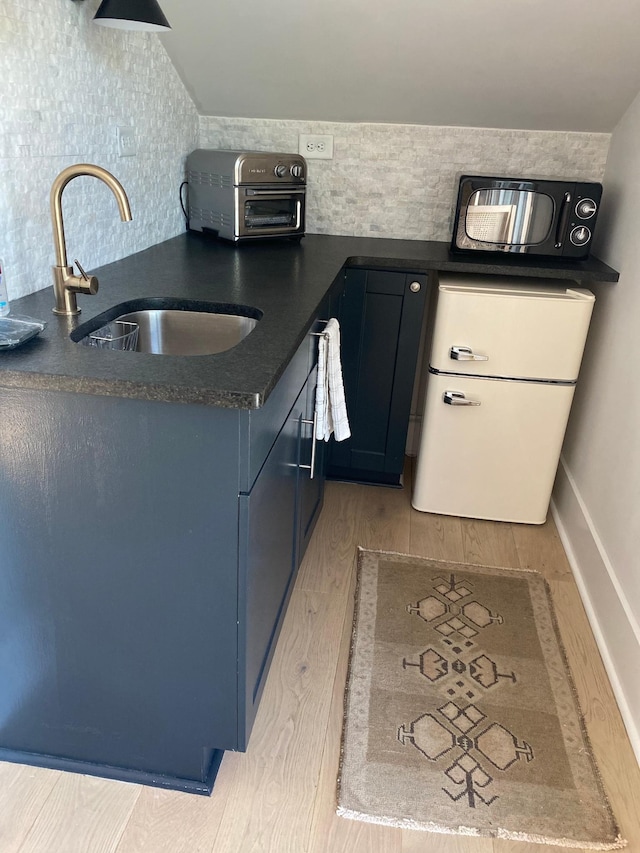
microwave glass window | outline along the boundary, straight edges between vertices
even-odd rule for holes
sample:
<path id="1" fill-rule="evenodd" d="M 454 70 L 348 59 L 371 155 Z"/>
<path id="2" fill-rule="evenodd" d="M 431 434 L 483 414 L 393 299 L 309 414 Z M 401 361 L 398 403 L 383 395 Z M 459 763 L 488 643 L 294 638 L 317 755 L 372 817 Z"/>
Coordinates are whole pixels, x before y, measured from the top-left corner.
<path id="1" fill-rule="evenodd" d="M 296 227 L 297 223 L 299 201 L 294 198 L 279 198 L 275 199 L 265 199 L 246 201 L 244 209 L 245 228 L 264 228 L 277 226 Z"/>
<path id="2" fill-rule="evenodd" d="M 465 230 L 468 238 L 479 242 L 525 246 L 538 244 L 544 242 L 553 227 L 554 203 L 551 197 L 543 193 L 521 190 L 482 189 L 474 192 L 469 200 L 465 218 Z"/>

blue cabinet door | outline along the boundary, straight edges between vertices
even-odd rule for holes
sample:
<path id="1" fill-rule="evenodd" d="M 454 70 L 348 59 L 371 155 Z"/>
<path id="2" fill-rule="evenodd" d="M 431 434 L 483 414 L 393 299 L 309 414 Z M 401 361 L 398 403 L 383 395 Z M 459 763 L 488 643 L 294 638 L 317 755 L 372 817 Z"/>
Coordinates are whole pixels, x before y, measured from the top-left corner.
<path id="1" fill-rule="evenodd" d="M 249 495 L 239 495 L 239 619 L 238 750 L 246 748 L 284 614 L 296 566 L 297 515 L 296 510 L 300 430 L 305 409 L 303 391 L 289 414 Z"/>
<path id="2" fill-rule="evenodd" d="M 403 468 L 412 394 L 427 288 L 427 276 L 375 270 L 349 269 L 346 273 L 339 311 L 341 330 L 341 351 L 346 401 L 352 436 L 342 443 L 331 442 L 326 474 L 330 478 L 394 485 L 400 485 Z"/>

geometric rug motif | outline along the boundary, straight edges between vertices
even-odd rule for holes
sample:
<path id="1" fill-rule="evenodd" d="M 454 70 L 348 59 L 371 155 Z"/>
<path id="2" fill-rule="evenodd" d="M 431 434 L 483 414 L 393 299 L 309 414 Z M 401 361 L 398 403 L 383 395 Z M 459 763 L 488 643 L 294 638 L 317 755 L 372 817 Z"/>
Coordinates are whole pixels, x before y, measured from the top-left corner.
<path id="1" fill-rule="evenodd" d="M 444 562 L 399 554 L 358 550 L 358 573 L 338 785 L 338 814 L 348 818 L 429 831 L 522 840 L 585 849 L 606 850 L 624 847 L 592 754 L 554 614 L 548 585 L 537 572 Z"/>

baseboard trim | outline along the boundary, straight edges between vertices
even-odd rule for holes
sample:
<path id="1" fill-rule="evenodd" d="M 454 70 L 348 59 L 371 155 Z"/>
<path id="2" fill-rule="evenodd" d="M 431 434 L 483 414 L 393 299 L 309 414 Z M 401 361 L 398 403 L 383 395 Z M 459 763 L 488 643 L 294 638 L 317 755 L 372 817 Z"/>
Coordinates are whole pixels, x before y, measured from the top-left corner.
<path id="1" fill-rule="evenodd" d="M 640 765 L 640 680 L 636 677 L 640 667 L 640 626 L 635 619 L 588 511 L 565 460 L 561 457 L 552 498 L 551 511 L 570 564 L 592 629 L 637 759 Z"/>

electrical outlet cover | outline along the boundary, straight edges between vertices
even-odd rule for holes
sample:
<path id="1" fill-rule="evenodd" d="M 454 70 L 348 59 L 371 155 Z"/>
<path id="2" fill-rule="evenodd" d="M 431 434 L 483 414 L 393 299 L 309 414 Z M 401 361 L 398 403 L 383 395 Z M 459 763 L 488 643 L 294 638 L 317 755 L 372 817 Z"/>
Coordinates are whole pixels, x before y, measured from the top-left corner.
<path id="1" fill-rule="evenodd" d="M 119 126 L 117 129 L 118 151 L 118 156 L 133 156 L 137 153 L 136 148 L 135 129 L 130 126 Z"/>
<path id="2" fill-rule="evenodd" d="M 307 159 L 333 159 L 333 135 L 327 134 L 299 134 L 299 153 Z"/>

